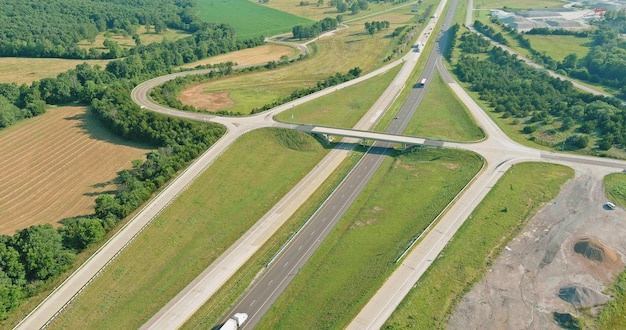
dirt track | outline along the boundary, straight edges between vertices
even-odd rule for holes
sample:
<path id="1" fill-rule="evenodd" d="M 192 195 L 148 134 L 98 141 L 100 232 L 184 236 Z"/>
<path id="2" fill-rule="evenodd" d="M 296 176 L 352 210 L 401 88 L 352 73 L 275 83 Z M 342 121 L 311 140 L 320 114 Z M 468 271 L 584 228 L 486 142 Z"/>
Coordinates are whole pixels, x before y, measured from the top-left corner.
<path id="1" fill-rule="evenodd" d="M 610 210 L 603 205 L 606 201 L 602 180 L 605 171 L 576 168 L 576 176 L 565 185 L 560 194 L 530 221 L 519 236 L 511 241 L 494 263 L 483 280 L 477 283 L 463 299 L 451 317 L 448 327 L 452 329 L 559 329 L 553 317 L 553 312 L 569 313 L 575 316 L 581 316 L 573 305 L 559 298 L 559 289 L 571 285 L 577 285 L 601 292 L 611 285 L 615 277 L 624 267 L 623 261 L 626 254 L 626 225 L 626 212 L 622 209 Z M 585 238 L 605 249 L 598 261 L 592 260 L 574 251 L 575 244 Z"/>

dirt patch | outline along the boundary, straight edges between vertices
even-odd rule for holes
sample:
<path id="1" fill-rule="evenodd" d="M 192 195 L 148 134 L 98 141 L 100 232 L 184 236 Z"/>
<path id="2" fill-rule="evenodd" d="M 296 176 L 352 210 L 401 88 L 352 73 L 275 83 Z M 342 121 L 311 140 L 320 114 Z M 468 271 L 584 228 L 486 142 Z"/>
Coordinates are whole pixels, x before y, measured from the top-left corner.
<path id="1" fill-rule="evenodd" d="M 448 169 L 453 170 L 459 168 L 460 165 L 456 163 L 443 163 L 442 165 Z"/>
<path id="2" fill-rule="evenodd" d="M 464 297 L 451 316 L 448 329 L 555 329 L 569 321 L 562 321 L 560 316 L 574 315 L 580 318 L 581 312 L 576 306 L 595 306 L 603 303 L 609 298 L 601 293 L 613 283 L 617 274 L 624 269 L 623 259 L 626 254 L 626 228 L 623 224 L 626 214 L 623 209 L 607 210 L 602 206 L 606 200 L 602 180 L 609 170 L 587 168 L 581 165 L 576 167 L 576 177 L 565 185 L 555 200 L 549 203 L 528 223 L 520 235 L 507 243 L 507 248 L 502 251 L 484 277 Z M 596 306 L 588 310 L 592 315 L 600 311 Z"/>
<path id="3" fill-rule="evenodd" d="M 187 64 L 181 67 L 188 68 L 193 68 L 200 65 L 223 63 L 230 61 L 238 64 L 239 65 L 248 65 L 266 63 L 270 61 L 277 61 L 283 56 L 296 56 L 297 52 L 294 48 L 285 45 L 271 44 L 267 44 L 261 46 L 237 51 L 209 58 L 199 61 Z"/>
<path id="4" fill-rule="evenodd" d="M 209 83 L 205 83 L 190 88 L 182 92 L 178 98 L 178 100 L 187 105 L 191 105 L 199 109 L 202 109 L 211 112 L 233 107 L 236 104 L 233 100 L 229 98 L 229 91 L 209 92 L 204 92 L 204 87 Z"/>
<path id="5" fill-rule="evenodd" d="M 128 143 L 109 132 L 83 107 L 58 107 L 40 116 L 23 121 L 7 129 L 0 131 L 0 149 L 4 154 L 0 158 L 0 172 L 2 176 L 0 183 L 0 234 L 12 234 L 17 230 L 36 224 L 55 223 L 64 218 L 92 214 L 95 200 L 99 194 L 116 189 L 112 181 L 120 170 L 131 167 L 131 160 L 144 158 L 148 149 Z"/>

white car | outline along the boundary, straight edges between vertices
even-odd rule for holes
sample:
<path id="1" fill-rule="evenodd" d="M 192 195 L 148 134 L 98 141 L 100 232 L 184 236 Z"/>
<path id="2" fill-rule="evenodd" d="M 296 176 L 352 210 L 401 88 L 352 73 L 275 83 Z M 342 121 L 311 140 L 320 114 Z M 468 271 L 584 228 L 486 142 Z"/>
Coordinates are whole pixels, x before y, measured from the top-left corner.
<path id="1" fill-rule="evenodd" d="M 617 207 L 616 206 L 615 204 L 611 202 L 608 202 L 604 205 L 606 205 L 606 207 L 612 210 L 613 210 Z"/>

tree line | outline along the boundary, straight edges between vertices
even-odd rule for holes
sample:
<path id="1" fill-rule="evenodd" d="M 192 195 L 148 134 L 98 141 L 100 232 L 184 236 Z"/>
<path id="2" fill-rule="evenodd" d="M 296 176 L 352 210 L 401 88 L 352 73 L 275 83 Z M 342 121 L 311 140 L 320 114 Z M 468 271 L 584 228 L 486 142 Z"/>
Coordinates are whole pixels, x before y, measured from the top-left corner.
<path id="1" fill-rule="evenodd" d="M 559 29 L 535 28 L 527 32 L 521 33 L 497 20 L 493 21 L 518 42 L 520 46 L 528 50 L 533 61 L 548 68 L 578 79 L 618 89 L 620 97 L 626 98 L 626 41 L 619 37 L 619 33 L 626 30 L 626 9 L 616 11 L 607 11 L 604 20 L 595 22 L 597 28 L 593 30 L 575 31 Z M 544 52 L 540 52 L 533 48 L 529 40 L 523 35 L 570 35 L 579 38 L 590 38 L 591 49 L 583 58 L 574 53 L 568 54 L 561 62 L 557 61 Z M 498 42 L 507 46 L 508 42 L 502 33 L 495 33 L 494 29 L 477 21 L 474 23 L 478 31 Z"/>
<path id="2" fill-rule="evenodd" d="M 340 22 L 340 18 L 333 18 L 327 17 L 309 26 L 298 25 L 294 26 L 292 30 L 293 38 L 301 39 L 309 39 L 314 38 L 320 35 L 324 32 L 334 30 L 337 28 Z"/>
<path id="3" fill-rule="evenodd" d="M 484 53 L 488 55 L 485 59 L 469 54 L 462 55 L 455 67 L 455 71 L 461 81 L 471 83 L 471 89 L 479 93 L 481 99 L 488 103 L 492 108 L 504 118 L 513 117 L 517 123 L 525 123 L 522 133 L 530 134 L 541 129 L 544 134 L 553 135 L 559 130 L 567 135 L 565 139 L 550 144 L 540 141 L 536 142 L 573 149 L 585 148 L 593 136 L 597 141 L 595 147 L 599 153 L 612 147 L 623 148 L 626 138 L 626 108 L 616 99 L 594 95 L 576 90 L 570 82 L 551 77 L 546 73 L 530 67 L 498 47 L 492 47 L 485 51 L 485 47 L 470 46 L 465 43 L 472 42 L 477 43 L 478 37 L 462 36 L 459 45 L 460 49 L 472 49 L 477 53 Z"/>
<path id="4" fill-rule="evenodd" d="M 82 64 L 73 69 L 60 74 L 55 78 L 47 78 L 34 82 L 29 86 L 25 84 L 18 86 L 13 83 L 0 84 L 0 129 L 11 125 L 20 120 L 36 116 L 45 112 L 46 104 L 64 104 L 72 102 L 88 104 L 95 98 L 100 98 L 111 83 L 118 80 L 138 83 L 145 79 L 164 74 L 171 73 L 174 67 L 208 57 L 236 50 L 255 46 L 263 43 L 262 37 L 246 40 L 237 40 L 234 30 L 229 26 L 222 24 L 211 24 L 205 23 L 200 30 L 196 31 L 191 37 L 172 41 L 166 41 L 136 48 L 134 54 L 126 58 L 112 61 L 107 64 L 104 70 L 93 68 L 86 64 Z"/>
<path id="5" fill-rule="evenodd" d="M 136 35 L 139 25 L 145 25 L 158 33 L 168 28 L 181 29 L 192 33 L 197 30 L 199 21 L 194 17 L 193 0 L 156 0 L 152 1 L 132 0 L 56 0 L 38 1 L 27 0 L 23 1 L 0 1 L 0 11 L 4 19 L 0 19 L 0 57 L 54 57 L 80 59 L 93 58 L 114 58 L 112 53 L 102 54 L 94 49 L 90 51 L 78 46 L 78 42 L 85 40 L 93 43 L 97 35 L 105 31 L 111 31 L 127 35 Z"/>
<path id="6" fill-rule="evenodd" d="M 365 22 L 364 25 L 365 29 L 370 35 L 374 35 L 377 32 L 379 32 L 390 27 L 390 22 L 388 21 L 373 21 L 371 22 Z"/>

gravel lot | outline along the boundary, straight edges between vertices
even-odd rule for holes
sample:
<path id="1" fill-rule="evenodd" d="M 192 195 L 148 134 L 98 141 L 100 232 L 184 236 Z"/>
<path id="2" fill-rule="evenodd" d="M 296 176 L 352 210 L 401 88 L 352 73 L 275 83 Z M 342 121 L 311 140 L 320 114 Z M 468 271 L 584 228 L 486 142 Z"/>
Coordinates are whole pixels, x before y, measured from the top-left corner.
<path id="1" fill-rule="evenodd" d="M 451 317 L 448 328 L 453 329 L 558 329 L 553 312 L 568 313 L 578 317 L 580 313 L 573 304 L 560 298 L 559 291 L 563 297 L 573 285 L 579 289 L 576 304 L 587 305 L 602 301 L 603 295 L 599 294 L 612 284 L 617 274 L 624 269 L 626 233 L 626 211 L 620 208 L 612 210 L 605 206 L 606 200 L 602 179 L 609 171 L 601 168 L 575 167 L 576 177 L 566 183 L 557 198 L 544 207 L 526 226 L 522 233 L 511 241 L 494 263 L 483 280 L 477 283 L 463 299 Z M 599 310 L 592 307 L 588 310 L 594 314 Z"/>

